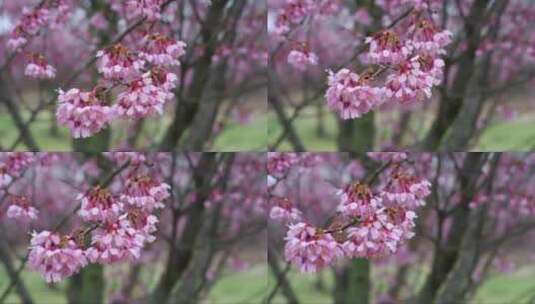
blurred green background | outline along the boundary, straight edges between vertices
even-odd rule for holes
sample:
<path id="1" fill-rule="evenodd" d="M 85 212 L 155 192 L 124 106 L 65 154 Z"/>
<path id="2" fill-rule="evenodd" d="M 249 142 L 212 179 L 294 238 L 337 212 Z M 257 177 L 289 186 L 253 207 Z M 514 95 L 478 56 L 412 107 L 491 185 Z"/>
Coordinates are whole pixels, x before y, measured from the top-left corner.
<path id="1" fill-rule="evenodd" d="M 473 301 L 464 304 L 531 304 L 535 295 L 535 266 L 521 268 L 514 272 L 505 274 L 503 273 L 493 273 L 478 290 Z M 318 288 L 318 280 L 317 274 L 303 274 L 295 272 L 290 272 L 289 277 L 295 292 L 300 302 L 307 304 L 322 304 L 331 303 L 331 297 L 328 291 L 332 286 L 332 279 L 331 272 L 327 271 L 322 274 L 323 288 Z M 285 299 L 278 294 L 273 303 L 281 304 L 286 303 Z M 381 277 L 378 275 L 372 275 L 372 277 Z"/>
<path id="2" fill-rule="evenodd" d="M 473 148 L 474 151 L 532 151 L 535 147 L 535 115 L 525 113 L 511 121 L 493 121 L 484 131 L 480 136 Z M 324 111 L 324 119 L 323 124 L 325 132 L 325 136 L 318 136 L 315 109 L 309 107 L 296 119 L 294 124 L 295 128 L 307 150 L 314 151 L 336 151 L 336 144 L 337 124 L 336 119 L 333 113 L 327 110 Z M 271 147 L 277 140 L 283 130 L 275 115 L 271 113 L 268 120 L 268 143 Z M 285 151 L 289 151 L 293 148 L 286 139 L 279 147 L 278 150 Z M 377 136 L 389 136 L 390 130 L 384 129 L 376 128 Z M 419 130 L 426 130 L 417 125 L 414 129 Z M 292 113 L 292 111 L 287 111 L 287 113 Z"/>
<path id="3" fill-rule="evenodd" d="M 213 287 L 203 303 L 208 304 L 237 304 L 262 303 L 262 299 L 266 297 L 267 278 L 265 266 L 254 266 L 242 272 L 224 272 L 221 278 Z M 64 282 L 53 286 L 47 285 L 38 273 L 29 271 L 23 271 L 22 278 L 29 290 L 32 297 L 36 304 L 59 304 L 68 303 L 65 296 L 66 286 Z M 3 292 L 10 282 L 2 266 L 0 266 L 0 293 Z M 19 303 L 19 299 L 13 291 L 8 298 L 6 303 L 10 304 Z M 113 288 L 113 284 L 108 284 L 108 288 Z M 150 289 L 151 284 L 147 285 Z"/>
<path id="4" fill-rule="evenodd" d="M 239 304 L 262 303 L 262 301 L 271 290 L 273 282 L 273 276 L 269 276 L 269 285 L 268 289 L 268 271 L 266 266 L 256 265 L 242 272 L 225 272 L 207 296 L 203 304 Z M 535 266 L 522 267 L 512 273 L 493 273 L 485 282 L 478 291 L 474 300 L 469 304 L 499 304 L 510 303 L 519 304 L 528 303 L 535 295 Z M 324 289 L 318 288 L 317 274 L 302 274 L 295 272 L 290 272 L 289 276 L 293 287 L 301 303 L 308 304 L 321 304 L 332 303 L 328 290 L 332 287 L 332 278 L 327 270 L 322 275 Z M 47 285 L 36 272 L 25 271 L 22 276 L 35 300 L 39 303 L 48 304 L 56 304 L 67 303 L 64 294 L 65 284 L 56 285 L 52 288 Z M 0 266 L 0 291 L 4 290 L 9 283 L 9 279 L 5 275 L 4 270 Z M 18 299 L 13 293 L 8 299 L 8 303 L 18 303 Z M 284 298 L 276 296 L 274 303 L 286 303 Z"/>
<path id="5" fill-rule="evenodd" d="M 254 115 L 249 124 L 239 124 L 234 122 L 230 122 L 217 137 L 213 145 L 208 151 L 264 151 L 267 144 L 267 116 Z M 51 121 L 50 114 L 42 112 L 37 118 L 30 128 L 41 150 L 46 151 L 72 151 L 71 138 L 67 128 L 60 127 L 55 135 L 50 131 Z M 144 122 L 144 126 L 139 142 L 143 146 L 150 146 L 151 141 L 159 142 L 166 126 L 170 123 L 170 118 L 162 118 L 164 123 L 152 123 L 159 118 L 150 118 Z M 4 149 L 8 149 L 16 139 L 19 133 L 14 123 L 9 115 L 5 113 L 0 113 L 0 146 Z M 122 134 L 127 127 L 125 122 L 121 122 L 112 124 L 113 136 L 112 142 L 118 138 L 125 138 L 125 134 Z M 16 150 L 28 150 L 24 145 L 19 144 Z M 26 112 L 23 119 L 26 121 L 28 116 Z"/>

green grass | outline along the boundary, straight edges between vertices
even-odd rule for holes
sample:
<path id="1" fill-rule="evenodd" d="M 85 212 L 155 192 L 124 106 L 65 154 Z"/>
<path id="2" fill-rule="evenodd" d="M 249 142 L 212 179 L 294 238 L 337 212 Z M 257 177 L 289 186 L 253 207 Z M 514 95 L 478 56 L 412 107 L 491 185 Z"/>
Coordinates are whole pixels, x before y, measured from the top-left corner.
<path id="1" fill-rule="evenodd" d="M 535 146 L 535 120 L 526 117 L 526 118 L 508 122 L 503 122 L 497 123 L 489 127 L 482 135 L 479 142 L 479 149 L 483 151 L 523 151 L 521 150 L 531 151 Z"/>
<path id="2" fill-rule="evenodd" d="M 480 304 L 493 304 L 512 303 L 517 304 L 528 303 L 529 299 L 535 296 L 535 267 L 532 266 L 519 269 L 518 271 L 508 274 L 497 274 L 485 282 L 477 292 L 474 302 Z"/>
<path id="3" fill-rule="evenodd" d="M 267 282 L 267 270 L 262 264 L 251 268 L 246 271 L 235 273 L 229 273 L 225 275 L 216 283 L 206 299 L 203 303 L 224 304 L 237 304 L 241 303 L 246 304 L 257 303 L 261 303 L 266 294 Z"/>
<path id="4" fill-rule="evenodd" d="M 234 123 L 227 125 L 223 132 L 216 138 L 212 150 L 217 151 L 264 151 L 267 144 L 267 116 L 260 116 L 254 119 L 254 121 L 247 125 L 243 125 Z"/>
<path id="5" fill-rule="evenodd" d="M 488 127 L 481 135 L 480 140 L 473 149 L 479 151 L 513 151 L 532 150 L 535 145 L 535 118 L 532 116 L 527 116 L 508 122 L 497 122 Z M 294 125 L 298 134 L 307 150 L 312 151 L 336 151 L 336 142 L 337 124 L 333 113 L 325 113 L 325 128 L 327 133 L 325 137 L 319 137 L 316 132 L 316 128 L 317 122 L 313 112 L 309 109 L 302 112 L 302 116 L 298 117 L 295 121 Z M 270 113 L 268 123 L 268 144 L 271 145 L 276 142 L 282 131 L 282 127 L 274 115 Z M 293 149 L 289 142 L 285 139 L 277 149 L 281 151 L 289 151 Z M 377 131 L 381 137 L 388 137 L 389 130 L 377 128 Z M 422 129 L 421 131 L 423 135 L 426 130 Z"/>
<path id="6" fill-rule="evenodd" d="M 273 277 L 269 276 L 269 285 L 268 281 L 267 267 L 263 265 L 256 265 L 245 271 L 235 273 L 231 272 L 227 273 L 219 280 L 215 284 L 202 304 L 246 304 L 261 303 L 274 284 Z M 527 303 L 527 299 L 535 295 L 535 266 L 521 268 L 514 272 L 506 274 L 496 273 L 484 283 L 478 290 L 472 304 L 502 304 L 509 303 L 520 304 Z M 332 303 L 331 295 L 329 291 L 332 287 L 333 281 L 331 271 L 323 272 L 323 279 L 325 283 L 325 290 L 321 291 L 316 288 L 316 274 L 302 274 L 292 271 L 289 275 L 290 282 L 301 303 L 308 304 L 325 304 Z M 36 272 L 24 271 L 22 277 L 36 303 L 43 304 L 57 304 L 66 303 L 65 292 L 65 284 L 61 284 L 52 289 L 46 284 Z M 5 274 L 3 267 L 0 267 L 0 293 L 8 286 L 9 280 Z M 12 292 L 6 303 L 18 303 L 18 297 Z M 282 304 L 286 301 L 280 294 L 275 297 L 274 303 Z"/>
<path id="7" fill-rule="evenodd" d="M 311 304 L 323 304 L 332 303 L 332 297 L 329 291 L 333 286 L 333 279 L 330 271 L 323 273 L 326 290 L 318 290 L 315 285 L 317 274 L 302 274 L 292 270 L 288 275 L 289 280 L 296 295 L 300 303 Z M 280 293 L 275 298 L 272 304 L 281 304 L 286 303 L 285 299 Z M 271 276 L 272 281 L 270 281 L 270 291 L 273 286 L 273 277 Z"/>
<path id="8" fill-rule="evenodd" d="M 316 132 L 316 119 L 311 111 L 304 110 L 302 115 L 296 119 L 294 126 L 306 149 L 310 151 L 336 151 L 336 141 L 335 136 L 337 132 L 336 118 L 331 113 L 325 112 L 325 136 L 323 137 L 318 136 Z M 270 114 L 268 122 L 268 141 L 269 145 L 274 144 L 278 139 L 283 129 L 274 115 Z M 294 150 L 286 139 L 280 145 L 277 150 L 286 151 Z"/>
<path id="9" fill-rule="evenodd" d="M 245 304 L 262 303 L 262 299 L 264 299 L 267 285 L 267 274 L 265 266 L 254 266 L 247 270 L 242 272 L 234 272 L 224 275 L 213 287 L 203 304 L 236 304 L 241 303 Z M 36 304 L 60 304 L 68 302 L 65 295 L 66 288 L 65 284 L 61 284 L 52 288 L 47 285 L 38 273 L 29 271 L 22 271 L 22 278 Z M 2 265 L 0 263 L 0 293 L 4 291 L 10 283 L 9 279 L 5 273 Z M 13 290 L 5 303 L 18 303 L 18 297 Z"/>
<path id="10" fill-rule="evenodd" d="M 42 150 L 47 151 L 69 151 L 72 149 L 69 135 L 67 130 L 63 128 L 60 128 L 58 136 L 51 136 L 49 131 L 50 129 L 50 122 L 45 115 L 39 115 L 36 121 L 31 125 L 30 129 L 37 143 Z M 0 114 L 0 144 L 4 149 L 8 149 L 17 138 L 19 134 L 10 116 L 6 114 Z M 23 144 L 19 144 L 16 150 L 26 150 L 27 148 Z"/>
<path id="11" fill-rule="evenodd" d="M 266 131 L 267 117 L 263 116 L 259 116 L 254 118 L 252 122 L 246 125 L 242 125 L 234 123 L 228 125 L 215 140 L 212 150 L 217 151 L 264 151 L 267 144 Z M 52 136 L 49 131 L 50 129 L 50 115 L 47 113 L 38 114 L 36 121 L 31 125 L 30 129 L 39 147 L 44 151 L 72 151 L 71 136 L 66 128 L 60 127 L 58 136 Z M 8 150 L 19 135 L 17 128 L 9 115 L 4 113 L 0 113 L 0 146 Z M 154 119 L 148 119 L 145 123 L 140 140 L 147 142 L 159 141 L 162 136 L 169 119 L 164 119 L 162 123 L 154 123 Z M 114 142 L 118 138 L 125 138 L 125 123 L 119 122 L 112 126 Z M 16 150 L 25 150 L 27 149 L 23 144 L 19 144 Z M 24 119 L 27 119 L 26 114 Z"/>
<path id="12" fill-rule="evenodd" d="M 535 267 L 524 267 L 515 272 L 507 274 L 496 274 L 492 277 L 486 280 L 483 285 L 479 288 L 471 304 L 528 304 L 528 300 L 535 295 Z M 290 281 L 300 303 L 313 304 L 325 304 L 332 303 L 331 295 L 328 290 L 332 288 L 333 280 L 331 271 L 323 272 L 326 290 L 320 292 L 316 286 L 316 275 L 312 274 L 301 274 L 294 272 L 289 273 Z M 275 299 L 274 303 L 281 304 L 286 303 L 285 298 L 279 295 Z M 379 285 L 379 282 L 374 283 Z"/>
<path id="13" fill-rule="evenodd" d="M 65 294 L 65 287 L 63 283 L 51 289 L 45 282 L 37 272 L 23 271 L 22 274 L 22 279 L 25 283 L 35 303 L 42 304 L 57 304 L 68 303 Z M 0 264 L 0 292 L 2 292 L 9 286 L 10 282 L 4 271 L 3 265 Z M 8 304 L 15 303 L 19 303 L 19 298 L 13 290 L 5 302 Z"/>

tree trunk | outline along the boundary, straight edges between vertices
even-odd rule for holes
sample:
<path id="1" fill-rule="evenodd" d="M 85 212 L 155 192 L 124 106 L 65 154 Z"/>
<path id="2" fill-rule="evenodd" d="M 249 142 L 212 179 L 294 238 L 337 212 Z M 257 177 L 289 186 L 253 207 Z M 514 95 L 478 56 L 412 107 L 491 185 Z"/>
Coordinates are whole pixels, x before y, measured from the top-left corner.
<path id="1" fill-rule="evenodd" d="M 111 132 L 109 128 L 107 128 L 98 133 L 93 136 L 87 138 L 83 138 L 73 139 L 72 145 L 73 147 L 73 151 L 79 152 L 92 153 L 98 153 L 109 150 L 110 141 L 111 137 Z"/>
<path id="2" fill-rule="evenodd" d="M 151 295 L 149 303 L 167 303 L 171 293 L 177 282 L 185 271 L 191 260 L 193 252 L 202 223 L 205 209 L 204 204 L 205 200 L 209 197 L 209 186 L 211 182 L 213 174 L 216 168 L 216 158 L 214 153 L 203 153 L 198 165 L 194 170 L 194 180 L 197 197 L 188 214 L 188 220 L 184 230 L 185 232 L 183 238 L 179 240 L 172 240 L 172 245 L 164 271 L 158 283 L 156 288 Z"/>
<path id="3" fill-rule="evenodd" d="M 268 264 L 270 269 L 273 274 L 273 277 L 276 279 L 275 284 L 279 284 L 282 294 L 286 299 L 288 304 L 295 304 L 299 303 L 296 295 L 291 286 L 291 284 L 283 270 L 281 268 L 278 262 L 275 251 L 269 245 L 268 250 Z"/>
<path id="4" fill-rule="evenodd" d="M 449 133 L 443 142 L 444 150 L 452 151 L 465 151 L 477 130 L 477 124 L 484 104 L 488 97 L 488 93 L 481 93 L 475 98 L 473 98 L 464 104 L 460 113 L 454 122 Z M 493 51 L 489 51 L 485 56 L 480 65 L 479 75 L 477 75 L 477 89 L 482 90 L 488 89 L 493 58 Z M 501 19 L 509 1 L 501 1 L 497 9 L 498 18 L 495 25 L 491 27 L 491 34 L 489 35 L 492 42 L 496 42 Z"/>
<path id="5" fill-rule="evenodd" d="M 470 213 L 470 209 L 469 204 L 472 200 L 474 195 L 474 188 L 486 159 L 485 154 L 479 153 L 469 153 L 466 157 L 463 166 L 459 173 L 460 192 L 462 196 L 459 204 L 451 215 L 452 219 L 451 227 L 444 245 L 438 244 L 435 250 L 432 268 L 418 296 L 418 303 L 425 304 L 432 303 L 439 289 L 446 279 L 456 262 L 459 254 L 460 246 L 469 223 Z"/>
<path id="6" fill-rule="evenodd" d="M 345 152 L 368 152 L 374 150 L 375 126 L 374 125 L 374 112 L 369 112 L 360 118 L 351 120 L 345 120 L 339 119 L 339 127 L 337 143 L 338 147 L 338 151 Z"/>
<path id="7" fill-rule="evenodd" d="M 458 69 L 450 89 L 443 90 L 447 94 L 442 98 L 436 118 L 431 127 L 431 128 L 424 141 L 421 148 L 427 151 L 437 150 L 440 146 L 444 136 L 457 117 L 463 105 L 466 92 L 475 69 L 475 62 L 476 52 L 479 46 L 481 38 L 481 28 L 480 24 L 484 22 L 484 18 L 487 5 L 492 1 L 486 0 L 475 0 L 472 5 L 469 15 L 465 18 L 465 29 L 468 44 L 466 50 L 461 54 L 457 65 Z M 447 95 L 450 91 L 452 95 Z M 448 86 L 445 82 L 444 86 Z"/>
<path id="8" fill-rule="evenodd" d="M 13 264 L 10 253 L 9 246 L 3 235 L 0 230 L 0 262 L 2 262 L 10 280 L 14 287 L 20 299 L 21 303 L 26 304 L 32 304 L 34 303 L 24 283 L 20 278 L 16 268 Z"/>
<path id="9" fill-rule="evenodd" d="M 368 304 L 370 301 L 370 264 L 369 260 L 362 258 L 358 258 L 353 261 L 349 271 L 348 283 L 348 287 L 345 299 L 346 299 L 345 303 L 351 303 Z"/>
<path id="10" fill-rule="evenodd" d="M 77 274 L 71 277 L 68 292 L 68 299 L 69 303 L 78 304 L 99 304 L 104 303 L 104 290 L 105 292 L 104 273 L 103 266 L 98 264 L 90 264 L 84 268 Z"/>
<path id="11" fill-rule="evenodd" d="M 208 8 L 206 17 L 201 30 L 202 41 L 205 46 L 203 56 L 196 61 L 194 69 L 191 88 L 186 98 L 177 97 L 174 120 L 169 128 L 166 132 L 160 146 L 160 151 L 170 151 L 175 149 L 178 142 L 184 133 L 186 129 L 192 122 L 198 110 L 200 102 L 210 76 L 212 60 L 216 50 L 218 40 L 217 36 L 220 31 L 222 21 L 224 16 L 223 12 L 228 0 L 218 0 L 213 2 Z"/>
<path id="12" fill-rule="evenodd" d="M 479 260 L 480 252 L 479 242 L 484 221 L 486 208 L 482 205 L 471 218 L 468 228 L 459 251 L 459 256 L 458 261 L 440 290 L 436 298 L 435 304 L 453 304 L 466 302 L 465 298 L 469 290 L 472 275 L 476 267 Z"/>

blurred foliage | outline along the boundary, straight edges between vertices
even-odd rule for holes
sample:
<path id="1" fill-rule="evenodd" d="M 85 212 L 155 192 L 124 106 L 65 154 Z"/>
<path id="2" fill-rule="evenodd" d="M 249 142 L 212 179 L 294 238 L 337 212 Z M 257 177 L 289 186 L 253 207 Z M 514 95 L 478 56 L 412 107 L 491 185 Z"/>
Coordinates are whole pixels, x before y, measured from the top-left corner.
<path id="1" fill-rule="evenodd" d="M 266 131 L 267 117 L 263 116 L 254 116 L 249 124 L 244 125 L 231 122 L 226 126 L 222 132 L 216 139 L 214 145 L 210 150 L 223 152 L 228 151 L 264 151 L 267 144 Z M 42 151 L 72 151 L 71 138 L 67 129 L 62 127 L 58 128 L 58 135 L 52 135 L 50 131 L 51 121 L 49 113 L 41 113 L 31 127 L 32 133 Z M 4 113 L 0 113 L 0 146 L 4 149 L 8 149 L 16 139 L 19 133 L 9 115 Z M 147 119 L 144 125 L 139 140 L 142 146 L 146 146 L 148 141 L 158 141 L 162 135 L 166 125 L 170 123 L 168 118 L 163 124 L 156 124 Z M 121 125 L 114 124 L 112 128 L 113 138 L 124 138 L 124 134 L 119 134 L 127 129 L 127 122 L 121 123 Z M 16 150 L 26 150 L 25 145 L 19 144 Z M 158 134 L 155 138 L 152 134 Z M 28 115 L 24 115 L 26 120 Z"/>
<path id="2" fill-rule="evenodd" d="M 481 135 L 479 141 L 473 149 L 475 151 L 531 151 L 535 146 L 535 117 L 526 115 L 513 121 L 499 122 L 492 123 Z M 304 111 L 302 116 L 297 117 L 294 125 L 307 150 L 312 151 L 336 151 L 336 143 L 337 125 L 336 120 L 333 114 L 328 112 L 324 113 L 324 122 L 325 136 L 319 136 L 317 132 L 317 119 L 312 111 Z M 268 144 L 271 145 L 277 141 L 283 129 L 274 114 L 270 114 L 268 122 Z M 286 139 L 277 149 L 281 151 L 291 151 L 292 147 Z M 390 129 L 377 129 L 377 135 L 383 138 L 389 138 Z M 421 131 L 423 136 L 426 129 L 417 126 L 414 128 Z"/>
<path id="3" fill-rule="evenodd" d="M 254 266 L 242 272 L 227 272 L 223 274 L 219 281 L 212 287 L 203 304 L 236 304 L 241 303 L 245 304 L 256 303 L 261 303 L 265 297 L 267 282 L 266 268 L 263 266 Z M 40 304 L 57 304 L 68 303 L 65 295 L 66 285 L 64 281 L 61 285 L 48 286 L 38 273 L 25 270 L 22 274 L 22 279 L 26 284 L 34 301 Z M 3 292 L 10 282 L 4 271 L 4 267 L 0 266 L 0 292 Z M 19 299 L 13 291 L 5 303 L 18 303 Z M 113 284 L 117 284 L 114 280 Z"/>
<path id="4" fill-rule="evenodd" d="M 523 267 L 512 273 L 495 273 L 490 276 L 478 290 L 473 300 L 469 304 L 502 304 L 506 303 L 517 304 L 529 304 L 535 295 L 535 266 L 531 267 Z M 290 280 L 300 303 L 313 304 L 323 304 L 332 303 L 330 291 L 333 285 L 333 278 L 331 271 L 325 271 L 321 274 L 322 280 L 322 288 L 318 288 L 318 274 L 301 274 L 294 271 L 289 274 Z M 279 293 L 272 304 L 283 304 L 287 301 Z M 270 290 L 274 283 L 273 277 L 270 275 Z M 381 277 L 377 273 L 371 277 Z M 372 285 L 381 283 L 372 281 Z"/>

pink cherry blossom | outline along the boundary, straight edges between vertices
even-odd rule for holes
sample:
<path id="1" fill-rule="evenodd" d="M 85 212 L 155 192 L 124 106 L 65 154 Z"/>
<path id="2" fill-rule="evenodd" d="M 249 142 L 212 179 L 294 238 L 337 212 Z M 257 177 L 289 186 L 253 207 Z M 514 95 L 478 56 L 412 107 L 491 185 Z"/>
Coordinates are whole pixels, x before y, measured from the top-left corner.
<path id="1" fill-rule="evenodd" d="M 142 152 L 121 152 L 117 151 L 119 152 L 105 152 L 105 153 L 108 157 L 116 162 L 121 164 L 127 162 L 125 161 L 130 161 L 130 163 L 134 165 L 138 165 L 144 163 L 147 159 L 146 154 Z"/>
<path id="2" fill-rule="evenodd" d="M 294 222 L 302 220 L 302 213 L 297 209 L 293 207 L 291 202 L 288 199 L 276 197 L 271 200 L 273 204 L 270 211 L 270 219 L 277 220 L 285 222 Z"/>
<path id="3" fill-rule="evenodd" d="M 25 75 L 31 78 L 40 79 L 50 79 L 55 77 L 56 73 L 56 69 L 50 65 L 42 55 L 38 54 L 31 54 L 29 63 L 25 69 Z"/>
<path id="4" fill-rule="evenodd" d="M 57 0 L 51 3 L 44 1 L 39 5 L 34 8 L 24 7 L 22 10 L 22 16 L 15 25 L 9 37 L 7 44 L 8 49 L 12 51 L 20 51 L 22 47 L 26 45 L 31 37 L 38 35 L 41 30 L 49 26 L 53 28 L 60 23 L 64 23 L 70 7 L 65 2 L 65 0 Z"/>
<path id="5" fill-rule="evenodd" d="M 58 123 L 66 126 L 70 129 L 71 133 L 74 138 L 83 138 L 91 136 L 96 133 L 100 132 L 114 116 L 114 114 L 111 107 L 104 105 L 102 101 L 97 97 L 100 91 L 96 89 L 89 92 L 82 92 L 78 89 L 74 88 L 66 92 L 60 90 L 58 98 L 59 102 L 56 114 Z"/>
<path id="6" fill-rule="evenodd" d="M 7 152 L 3 153 L 3 157 L 4 156 L 3 160 L 5 168 L 5 172 L 11 175 L 16 175 L 20 174 L 30 166 L 35 161 L 35 157 L 33 152 Z"/>
<path id="7" fill-rule="evenodd" d="M 380 208 L 375 214 L 360 221 L 358 225 L 347 229 L 348 240 L 343 243 L 343 248 L 346 255 L 354 257 L 371 257 L 384 255 L 390 253 L 395 253 L 404 240 L 411 239 L 414 235 L 413 229 L 415 225 L 414 221 L 416 217 L 415 212 L 399 207 L 393 207 L 389 208 Z"/>
<path id="8" fill-rule="evenodd" d="M 292 65 L 295 68 L 301 71 L 307 70 L 307 66 L 316 65 L 318 64 L 318 58 L 316 54 L 312 52 L 309 51 L 291 50 L 288 56 L 288 63 Z"/>
<path id="9" fill-rule="evenodd" d="M 284 252 L 286 260 L 303 272 L 315 272 L 326 266 L 330 265 L 333 261 L 342 256 L 343 252 L 340 246 L 330 233 L 323 232 L 305 223 L 301 222 L 296 224 L 290 224 L 285 238 L 286 242 Z"/>
<path id="10" fill-rule="evenodd" d="M 429 8 L 439 1 L 437 0 L 403 0 L 400 2 L 413 5 L 416 10 L 424 10 Z"/>
<path id="11" fill-rule="evenodd" d="M 6 166 L 4 164 L 0 164 L 0 188 L 6 186 L 10 184 L 12 180 L 12 177 L 8 174 Z"/>
<path id="12" fill-rule="evenodd" d="M 29 221 L 36 220 L 39 213 L 37 209 L 31 206 L 26 196 L 11 196 L 9 200 L 10 205 L 6 213 L 9 218 L 16 219 L 25 222 Z"/>
<path id="13" fill-rule="evenodd" d="M 296 153 L 286 153 L 272 152 L 268 152 L 267 173 L 273 176 L 280 176 L 285 174 L 288 170 L 290 168 L 299 161 L 299 159 Z"/>
<path id="14" fill-rule="evenodd" d="M 28 260 L 30 267 L 34 270 L 39 271 L 45 280 L 50 283 L 57 282 L 78 272 L 83 267 L 87 265 L 87 260 L 82 249 L 68 236 L 64 236 L 48 231 L 43 231 L 39 233 L 33 233 L 32 236 Z"/>
<path id="15" fill-rule="evenodd" d="M 30 35 L 34 35 L 38 33 L 38 31 L 50 21 L 50 11 L 45 8 L 39 8 L 35 9 L 25 8 L 23 10 L 23 15 L 20 21 L 21 30 Z"/>
<path id="16" fill-rule="evenodd" d="M 135 119 L 138 119 L 156 114 L 163 115 L 165 102 L 173 98 L 174 95 L 171 91 L 175 86 L 177 78 L 175 74 L 158 68 L 154 68 L 144 74 L 139 78 L 129 83 L 126 90 L 119 94 L 117 103 L 114 107 L 119 116 Z"/>
<path id="17" fill-rule="evenodd" d="M 411 53 L 409 49 L 404 45 L 402 43 L 398 35 L 392 31 L 384 31 L 374 36 L 366 38 L 365 42 L 370 44 L 368 56 L 371 63 L 382 64 L 397 64 L 407 59 Z"/>
<path id="18" fill-rule="evenodd" d="M 170 186 L 165 183 L 159 183 L 148 176 L 133 176 L 128 179 L 125 184 L 125 187 L 121 196 L 121 200 L 128 204 L 150 212 L 155 209 L 163 208 L 165 206 L 162 202 L 170 196 L 169 190 Z"/>
<path id="19" fill-rule="evenodd" d="M 102 73 L 105 78 L 112 80 L 125 80 L 136 76 L 143 67 L 143 61 L 140 60 L 125 47 L 120 43 L 112 46 L 104 50 L 100 50 L 96 55 L 99 59 L 97 64 L 99 72 Z"/>
<path id="20" fill-rule="evenodd" d="M 8 49 L 12 51 L 16 51 L 17 50 L 23 46 L 28 42 L 27 38 L 28 34 L 26 34 L 23 30 L 21 26 L 17 26 L 12 32 L 8 41 L 7 40 L 7 45 Z"/>
<path id="21" fill-rule="evenodd" d="M 161 6 L 164 2 L 164 0 L 128 0 L 126 3 L 129 13 L 132 17 L 141 16 L 146 17 L 152 21 L 161 18 L 160 10 L 161 12 Z"/>
<path id="22" fill-rule="evenodd" d="M 370 77 L 367 75 L 360 76 L 347 69 L 342 69 L 335 74 L 331 72 L 329 73 L 328 84 L 329 86 L 325 95 L 328 106 L 339 114 L 342 119 L 348 119 L 357 118 L 370 111 L 375 107 L 382 103 L 386 91 L 382 88 L 370 86 L 369 83 Z"/>
<path id="23" fill-rule="evenodd" d="M 367 155 L 371 158 L 377 161 L 386 162 L 400 162 L 406 159 L 407 159 L 408 156 L 406 152 L 368 152 Z"/>
<path id="24" fill-rule="evenodd" d="M 443 59 L 434 59 L 428 55 L 423 54 L 412 58 L 408 61 L 406 61 L 397 66 L 395 73 L 391 74 L 387 77 L 385 94 L 390 100 L 405 104 L 411 104 L 431 98 L 432 94 L 432 87 L 441 84 L 444 64 Z"/>
<path id="25" fill-rule="evenodd" d="M 38 215 L 38 210 L 30 206 L 11 205 L 8 209 L 6 214 L 10 218 L 22 220 L 36 220 Z"/>
<path id="26" fill-rule="evenodd" d="M 129 209 L 127 216 L 133 228 L 137 230 L 137 233 L 141 234 L 145 239 L 145 241 L 149 243 L 153 242 L 157 238 L 153 235 L 157 230 L 157 226 L 156 226 L 159 222 L 158 218 L 154 215 L 149 213 L 146 209 L 143 209 L 136 207 Z"/>
<path id="27" fill-rule="evenodd" d="M 120 261 L 131 260 L 135 260 L 139 259 L 143 247 L 146 240 L 144 234 L 133 227 L 127 217 L 126 213 L 117 220 L 107 223 L 102 227 L 96 228 L 92 235 L 91 247 L 86 250 L 87 258 L 93 263 L 109 264 Z"/>
<path id="28" fill-rule="evenodd" d="M 434 55 L 441 54 L 445 54 L 445 47 L 451 43 L 452 37 L 452 33 L 447 30 L 442 31 L 438 31 L 436 27 L 431 20 L 424 19 L 417 22 L 410 27 L 408 31 L 414 32 L 412 39 L 408 41 L 411 50 L 414 50 L 418 52 L 422 52 Z"/>
<path id="29" fill-rule="evenodd" d="M 140 57 L 152 64 L 164 66 L 179 66 L 180 64 L 178 58 L 182 57 L 185 53 L 186 44 L 182 41 L 177 41 L 158 34 L 152 34 L 145 36 L 145 45 L 140 53 Z"/>
<path id="30" fill-rule="evenodd" d="M 85 193 L 78 196 L 77 199 L 81 201 L 81 207 L 78 213 L 78 215 L 86 221 L 104 221 L 117 218 L 120 216 L 123 210 L 123 204 L 112 196 L 108 191 L 97 186 L 91 189 Z"/>
<path id="31" fill-rule="evenodd" d="M 382 193 L 383 200 L 386 205 L 400 205 L 410 209 L 413 209 L 425 205 L 424 199 L 430 194 L 431 186 L 430 182 L 424 179 L 419 179 L 401 172 L 394 173 L 393 179 L 384 190 Z"/>
<path id="32" fill-rule="evenodd" d="M 367 185 L 358 182 L 347 186 L 341 191 L 340 195 L 341 201 L 338 207 L 338 211 L 347 216 L 353 218 L 366 218 L 371 216 L 377 212 L 381 207 L 382 200 L 381 197 L 374 195 L 371 190 Z"/>

